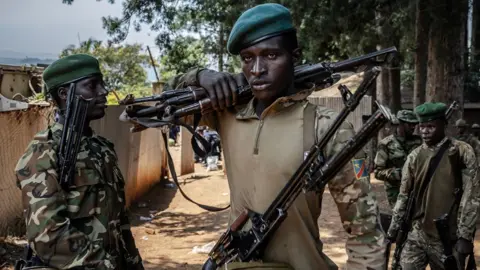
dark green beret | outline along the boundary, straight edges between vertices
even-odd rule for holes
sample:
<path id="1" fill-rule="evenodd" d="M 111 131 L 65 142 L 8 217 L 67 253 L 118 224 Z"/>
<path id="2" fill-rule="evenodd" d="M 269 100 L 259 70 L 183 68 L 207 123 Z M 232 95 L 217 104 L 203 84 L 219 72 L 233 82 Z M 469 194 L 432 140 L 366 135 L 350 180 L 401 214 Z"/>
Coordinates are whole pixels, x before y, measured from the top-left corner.
<path id="1" fill-rule="evenodd" d="M 290 12 L 287 8 L 279 4 L 270 3 L 258 5 L 246 11 L 238 18 L 231 31 L 227 44 L 227 48 L 228 52 L 234 55 L 238 55 L 241 50 L 264 40 L 287 32 L 295 31 Z"/>
<path id="2" fill-rule="evenodd" d="M 396 116 L 398 120 L 400 120 L 404 122 L 411 123 L 418 123 L 418 120 L 416 116 L 413 112 L 414 111 L 406 110 L 401 110 L 399 111 L 398 111 Z"/>
<path id="3" fill-rule="evenodd" d="M 50 92 L 51 90 L 63 85 L 80 80 L 81 79 L 92 76 L 92 75 L 101 74 L 100 68 L 98 60 L 94 57 L 90 55 L 84 54 L 76 54 L 67 56 L 60 59 L 51 64 L 44 70 L 43 75 L 43 79 L 45 83 L 47 92 Z"/>
<path id="4" fill-rule="evenodd" d="M 420 123 L 421 122 L 428 122 L 437 119 L 445 118 L 445 114 L 447 109 L 447 106 L 443 103 L 438 102 L 438 103 L 427 102 L 418 106 L 415 108 L 415 112 Z"/>

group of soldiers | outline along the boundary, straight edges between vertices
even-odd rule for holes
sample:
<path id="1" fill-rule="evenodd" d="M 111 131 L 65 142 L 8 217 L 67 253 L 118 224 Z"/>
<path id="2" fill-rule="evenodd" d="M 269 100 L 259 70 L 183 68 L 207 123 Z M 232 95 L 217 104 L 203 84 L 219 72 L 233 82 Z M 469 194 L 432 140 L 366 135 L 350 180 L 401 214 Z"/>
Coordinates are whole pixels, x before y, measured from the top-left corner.
<path id="1" fill-rule="evenodd" d="M 455 248 L 455 256 L 458 261 L 459 269 L 465 269 L 465 260 L 467 256 L 473 256 L 473 241 L 476 229 L 477 213 L 479 208 L 478 169 L 480 158 L 480 142 L 478 138 L 478 124 L 468 125 L 465 120 L 460 119 L 455 122 L 456 135 L 451 139 L 443 133 L 446 122 L 445 116 L 446 106 L 440 103 L 428 103 L 416 107 L 417 114 L 409 110 L 401 110 L 396 114 L 395 128 L 393 134 L 382 139 L 378 144 L 377 152 L 374 161 L 374 170 L 375 178 L 384 182 L 385 189 L 389 204 L 394 213 L 387 236 L 394 243 L 402 222 L 406 218 L 407 202 L 410 197 L 415 196 L 412 218 L 410 222 L 413 229 L 408 233 L 408 237 L 402 251 L 400 260 L 404 269 L 423 269 L 429 264 L 432 269 L 443 269 L 442 260 L 445 248 L 439 239 L 439 234 L 432 222 L 443 214 L 448 213 L 451 219 L 456 219 L 452 224 L 451 240 Z M 423 117 L 422 112 L 429 109 L 438 111 L 436 116 Z M 441 134 L 435 136 L 439 126 L 443 128 Z M 446 150 L 441 151 L 442 145 L 446 145 Z"/>
<path id="2" fill-rule="evenodd" d="M 98 60 L 90 55 L 76 54 L 59 59 L 50 65 L 43 74 L 47 94 L 58 108 L 57 121 L 34 137 L 15 168 L 17 183 L 22 192 L 29 256 L 18 264 L 18 269 L 144 269 L 143 262 L 132 235 L 125 202 L 125 181 L 119 168 L 114 146 L 109 140 L 98 135 L 90 128 L 90 122 L 105 117 L 107 92 Z M 290 11 L 282 5 L 269 3 L 256 6 L 244 12 L 237 20 L 228 38 L 227 51 L 241 59 L 242 73 L 236 74 L 213 71 L 199 66 L 171 79 L 165 89 L 177 89 L 191 86 L 205 88 L 215 111 L 202 116 L 201 123 L 217 131 L 221 139 L 230 191 L 229 225 L 246 209 L 259 213 L 266 210 L 301 164 L 311 147 L 328 129 L 338 114 L 323 106 L 311 104 L 306 98 L 317 88 L 312 84 L 294 84 L 294 68 L 302 58 Z M 394 240 L 408 200 L 414 195 L 420 203 L 415 204 L 414 224 L 402 254 L 401 263 L 403 269 L 424 269 L 429 262 L 433 269 L 445 269 L 440 262 L 442 250 L 430 219 L 454 206 L 455 226 L 452 237 L 459 258 L 472 253 L 474 229 L 479 203 L 476 155 L 471 145 L 475 138 L 467 135 L 470 144 L 445 136 L 445 103 L 426 103 L 415 108 L 415 112 L 402 111 L 397 114 L 399 123 L 395 133 L 381 142 L 376 160 L 376 177 L 385 181 L 394 215 L 388 232 L 380 225 L 378 204 L 367 173 L 357 173 L 356 168 L 365 168 L 365 151 L 356 152 L 354 164 L 348 163 L 328 184 L 329 192 L 334 199 L 347 237 L 345 246 L 347 255 L 346 268 L 350 270 L 384 269 L 386 265 L 385 252 L 388 242 Z M 249 262 L 230 261 L 226 269 L 287 269 L 308 270 L 339 269 L 324 252 L 317 222 L 321 214 L 324 189 L 299 194 L 288 211 L 288 215 L 266 246 L 261 261 Z M 65 122 L 69 93 L 89 100 L 85 123 L 71 182 L 65 187 L 60 184 L 59 149 Z M 326 160 L 340 152 L 355 134 L 352 124 L 345 120 L 322 151 Z M 246 104 L 237 104 L 237 87 L 250 85 L 254 97 Z M 431 160 L 436 160 L 437 171 L 431 175 L 429 165 Z M 416 123 L 421 139 L 414 134 Z M 462 192 L 453 193 L 458 187 Z"/>

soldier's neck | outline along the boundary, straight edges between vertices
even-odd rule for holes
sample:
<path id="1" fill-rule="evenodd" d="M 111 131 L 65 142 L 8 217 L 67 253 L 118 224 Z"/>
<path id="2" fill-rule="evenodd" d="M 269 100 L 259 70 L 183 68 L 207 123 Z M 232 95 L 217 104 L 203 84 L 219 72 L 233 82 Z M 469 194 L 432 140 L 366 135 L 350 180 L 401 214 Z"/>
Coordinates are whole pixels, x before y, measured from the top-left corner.
<path id="1" fill-rule="evenodd" d="M 88 119 L 86 119 L 85 122 L 83 129 L 83 136 L 88 136 L 86 137 L 92 136 L 93 132 L 90 126 L 90 120 Z M 65 117 L 62 115 L 58 115 L 58 120 L 56 121 L 64 126 L 65 126 Z"/>

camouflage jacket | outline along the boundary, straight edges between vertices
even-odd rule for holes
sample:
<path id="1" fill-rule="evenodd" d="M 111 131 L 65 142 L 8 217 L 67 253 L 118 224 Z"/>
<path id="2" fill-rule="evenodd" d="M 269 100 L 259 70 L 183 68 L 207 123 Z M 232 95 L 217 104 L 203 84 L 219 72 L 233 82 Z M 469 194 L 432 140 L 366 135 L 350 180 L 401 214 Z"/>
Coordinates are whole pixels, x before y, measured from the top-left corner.
<path id="1" fill-rule="evenodd" d="M 458 140 L 463 141 L 469 144 L 473 149 L 475 153 L 477 160 L 477 161 L 480 165 L 480 141 L 471 133 L 466 133 L 461 135 L 456 138 Z"/>
<path id="2" fill-rule="evenodd" d="M 126 211 L 124 189 L 124 179 L 117 165 L 117 158 L 113 144 L 99 135 L 83 136 L 77 158 L 74 180 L 67 192 L 62 189 L 58 182 L 57 154 L 63 126 L 56 123 L 46 130 L 37 134 L 31 142 L 15 168 L 17 184 L 21 189 L 27 231 L 26 236 L 34 254 L 46 264 L 59 269 L 68 269 L 79 266 L 86 267 L 83 269 L 143 269 L 140 256 L 135 245 Z"/>
<path id="3" fill-rule="evenodd" d="M 230 216 L 230 224 L 245 208 L 260 213 L 264 213 L 303 161 L 307 150 L 324 134 L 338 114 L 334 111 L 325 107 L 313 105 L 306 100 L 314 88 L 306 88 L 293 95 L 279 98 L 258 116 L 255 111 L 254 100 L 230 110 L 218 111 L 202 116 L 203 123 L 218 131 L 222 141 L 230 192 L 231 211 Z M 329 194 L 333 197 L 338 209 L 344 230 L 350 235 L 346 241 L 346 248 L 348 256 L 346 263 L 347 269 L 384 269 L 385 264 L 384 253 L 385 249 L 384 234 L 378 223 L 379 216 L 377 201 L 369 181 L 369 175 L 365 167 L 365 153 L 361 150 L 328 184 Z M 264 262 L 276 262 L 285 263 L 294 269 L 305 270 L 338 269 L 323 252 L 319 233 L 318 220 L 322 206 L 323 191 L 301 193 L 288 210 L 288 216 L 268 243 L 263 258 Z M 355 133 L 352 125 L 345 120 L 323 151 L 327 159 L 339 152 Z M 168 88 L 179 88 L 198 85 L 196 81 L 196 69 L 183 75 L 173 78 L 169 83 Z"/>
<path id="4" fill-rule="evenodd" d="M 406 140 L 405 138 L 394 135 L 391 135 L 386 137 L 379 142 L 377 151 L 374 162 L 375 164 L 374 174 L 376 179 L 384 181 L 394 187 L 399 187 L 401 180 L 401 171 L 408 155 L 411 151 L 422 144 L 421 138 L 415 135 L 412 139 Z"/>
<path id="5" fill-rule="evenodd" d="M 464 142 L 452 139 L 451 143 L 442 160 L 449 160 L 445 156 L 451 156 L 457 152 L 462 165 L 461 174 L 463 191 L 458 210 L 456 226 L 457 228 L 456 236 L 473 241 L 476 224 L 477 215 L 480 203 L 480 187 L 478 175 L 478 167 L 472 147 Z M 400 190 L 396 205 L 393 210 L 393 218 L 388 233 L 389 237 L 396 237 L 402 221 L 406 214 L 406 209 L 409 198 L 411 196 L 410 191 L 413 184 L 417 181 L 421 181 L 423 179 L 415 179 L 416 172 L 423 168 L 417 168 L 418 163 L 417 158 L 421 150 L 429 150 L 434 154 L 448 138 L 446 138 L 432 148 L 424 144 L 413 150 L 408 156 L 402 171 L 402 178 Z M 453 179 L 449 179 L 448 175 L 442 175 L 436 176 L 435 173 L 432 177 L 432 184 L 436 177 L 443 181 L 454 181 Z M 441 200 L 434 202 L 428 202 L 433 207 L 435 203 L 442 204 Z M 437 196 L 446 196 L 453 193 L 453 188 L 452 191 Z M 421 198 L 416 197 L 415 200 L 421 200 Z M 441 169 L 441 164 L 436 170 Z M 428 194 L 428 190 L 424 196 Z"/>

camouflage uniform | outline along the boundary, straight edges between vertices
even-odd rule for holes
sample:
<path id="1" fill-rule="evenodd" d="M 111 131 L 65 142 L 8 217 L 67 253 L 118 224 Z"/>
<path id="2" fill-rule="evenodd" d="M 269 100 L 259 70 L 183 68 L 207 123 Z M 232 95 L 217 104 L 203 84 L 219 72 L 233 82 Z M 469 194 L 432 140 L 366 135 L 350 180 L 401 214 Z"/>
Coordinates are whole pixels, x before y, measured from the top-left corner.
<path id="1" fill-rule="evenodd" d="M 374 173 L 376 179 L 384 181 L 385 188 L 389 204 L 392 209 L 395 205 L 399 192 L 401 180 L 401 171 L 408 155 L 412 150 L 421 145 L 422 141 L 419 136 L 413 135 L 409 139 L 393 134 L 386 137 L 380 141 L 377 147 L 377 151 L 374 162 Z M 402 110 L 397 113 L 397 119 L 404 122 L 419 123 L 412 111 Z"/>
<path id="2" fill-rule="evenodd" d="M 215 112 L 202 117 L 202 123 L 218 131 L 222 140 L 224 156 L 231 195 L 231 203 L 230 224 L 246 208 L 262 214 L 273 201 L 304 159 L 305 144 L 310 149 L 316 138 L 321 138 L 338 114 L 324 106 L 316 106 L 308 102 L 306 98 L 311 94 L 312 89 L 305 89 L 293 95 L 279 98 L 265 110 L 260 118 L 255 114 L 254 98 L 246 105 L 238 105 L 235 109 Z M 365 167 L 365 154 L 360 150 L 354 159 L 328 184 L 329 192 L 333 197 L 338 208 L 344 228 L 349 234 L 346 245 L 348 257 L 346 264 L 349 269 L 383 269 L 385 262 L 384 254 L 385 248 L 384 233 L 379 224 L 379 217 L 377 201 L 369 181 L 369 175 Z M 269 242 L 263 258 L 265 262 L 276 262 L 285 263 L 294 269 L 302 270 L 337 269 L 334 263 L 324 254 L 317 221 L 321 211 L 323 190 L 317 192 L 301 193 L 288 211 L 288 216 Z M 337 153 L 354 133 L 353 125 L 345 121 L 324 150 L 327 158 Z M 165 88 L 182 88 L 188 86 L 198 86 L 197 77 L 198 68 L 170 80 Z M 305 119 L 307 110 L 311 110 L 312 119 Z M 250 264 L 246 266 L 240 263 L 244 269 L 257 269 Z M 232 264 L 229 268 L 237 269 L 238 264 Z M 304 133 L 305 125 L 312 129 Z M 277 269 L 285 269 L 283 264 Z"/>
<path id="3" fill-rule="evenodd" d="M 430 147 L 424 144 L 412 151 L 408 156 L 402 171 L 402 180 L 399 195 L 394 210 L 393 218 L 388 233 L 389 237 L 395 238 L 400 228 L 401 221 L 406 215 L 406 206 L 410 196 L 415 196 L 413 215 L 412 229 L 409 234 L 401 255 L 401 265 L 404 270 L 413 269 L 424 269 L 429 263 L 432 269 L 444 269 L 440 259 L 443 252 L 443 248 L 432 220 L 449 211 L 452 218 L 457 223 L 452 228 L 453 242 L 462 237 L 469 241 L 473 241 L 480 194 L 476 159 L 472 148 L 464 142 L 452 139 L 448 148 L 442 158 L 425 191 L 418 191 L 414 194 L 410 193 L 412 185 L 420 185 L 428 168 L 429 160 L 448 139 L 446 136 L 441 142 L 434 146 Z M 454 192 L 457 178 L 455 174 L 460 172 L 458 166 L 462 166 L 460 184 L 464 188 L 459 205 L 453 207 L 455 199 Z"/>
<path id="4" fill-rule="evenodd" d="M 57 154 L 63 126 L 56 123 L 46 130 L 37 134 L 29 145 L 15 168 L 17 183 L 22 192 L 28 242 L 37 258 L 47 265 L 60 269 L 73 269 L 77 267 L 84 269 L 143 269 L 140 256 L 134 242 L 125 206 L 124 179 L 117 165 L 117 158 L 113 144 L 103 137 L 94 134 L 89 137 L 83 136 L 76 161 L 76 174 L 68 192 L 61 189 L 58 180 Z"/>

